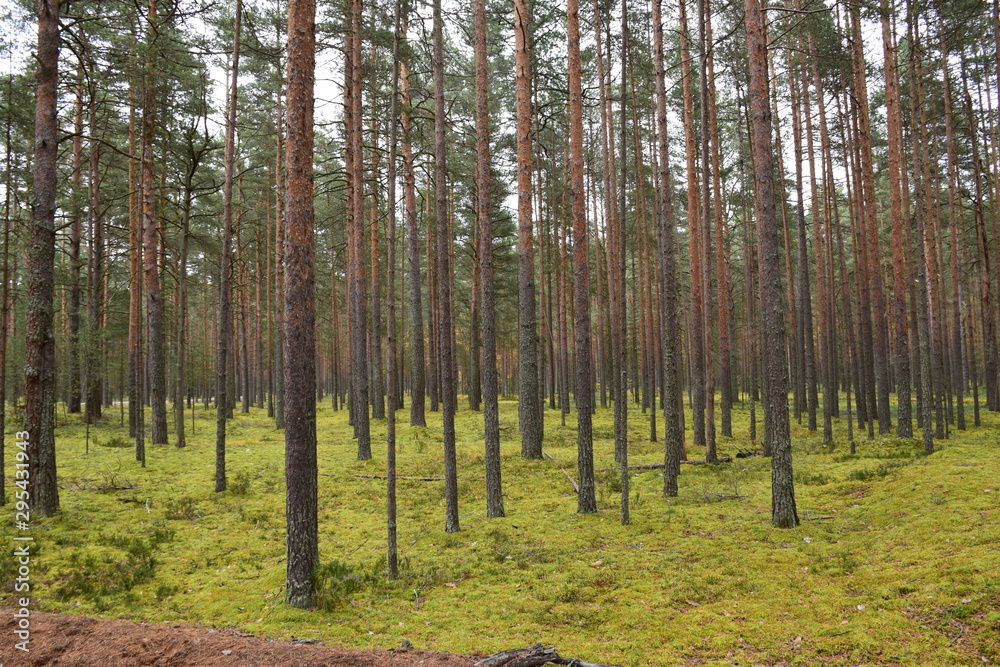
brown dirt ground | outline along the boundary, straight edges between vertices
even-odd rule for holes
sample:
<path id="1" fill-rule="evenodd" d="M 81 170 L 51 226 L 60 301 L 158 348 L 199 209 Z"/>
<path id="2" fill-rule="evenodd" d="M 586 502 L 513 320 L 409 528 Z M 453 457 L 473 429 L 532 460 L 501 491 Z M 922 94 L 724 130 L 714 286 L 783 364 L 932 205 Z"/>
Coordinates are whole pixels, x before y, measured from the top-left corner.
<path id="1" fill-rule="evenodd" d="M 31 612 L 31 632 L 30 651 L 25 653 L 14 648 L 14 612 L 5 609 L 0 612 L 0 667 L 26 666 L 37 667 L 52 665 L 90 667 L 193 667 L 197 666 L 280 667 L 407 667 L 418 665 L 429 667 L 471 667 L 474 659 L 462 655 L 413 650 L 390 650 L 366 651 L 272 640 L 231 630 L 213 630 L 165 624 L 151 624 L 35 612 Z"/>

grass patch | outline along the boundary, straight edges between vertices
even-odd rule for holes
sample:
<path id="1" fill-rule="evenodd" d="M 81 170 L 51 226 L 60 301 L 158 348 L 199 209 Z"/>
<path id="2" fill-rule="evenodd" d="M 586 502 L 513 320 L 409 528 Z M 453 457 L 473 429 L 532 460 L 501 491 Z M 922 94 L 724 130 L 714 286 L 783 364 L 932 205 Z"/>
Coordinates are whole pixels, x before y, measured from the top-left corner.
<path id="1" fill-rule="evenodd" d="M 996 471 L 1000 465 L 1000 417 L 984 411 L 982 429 L 953 433 L 932 456 L 922 457 L 911 440 L 858 438 L 856 455 L 846 453 L 846 403 L 834 425 L 834 447 L 795 422 L 792 427 L 794 475 L 801 527 L 781 531 L 770 526 L 770 461 L 762 456 L 715 465 L 683 465 L 678 498 L 662 497 L 662 469 L 630 470 L 631 526 L 619 525 L 620 471 L 601 471 L 596 481 L 601 510 L 595 515 L 577 515 L 575 491 L 560 466 L 576 479 L 575 411 L 562 428 L 558 411 L 545 411 L 545 450 L 559 462 L 521 458 L 516 402 L 500 401 L 501 445 L 506 519 L 486 518 L 481 415 L 461 407 L 456 418 L 461 532 L 444 532 L 443 482 L 400 479 L 398 483 L 400 578 L 389 581 L 385 571 L 385 480 L 385 421 L 372 421 L 373 460 L 360 462 L 345 412 L 333 412 L 326 400 L 318 405 L 320 566 L 316 573 L 318 608 L 308 612 L 285 606 L 284 441 L 263 409 L 235 415 L 227 442 L 228 492 L 214 493 L 215 413 L 199 405 L 187 422 L 187 448 L 147 445 L 147 467 L 139 467 L 129 447 L 99 446 L 85 453 L 86 424 L 60 410 L 57 439 L 62 511 L 33 527 L 32 597 L 39 609 L 167 622 L 229 626 L 274 637 L 313 637 L 333 646 L 391 647 L 407 638 L 416 648 L 485 653 L 542 640 L 587 660 L 623 665 L 726 664 L 979 664 L 1000 659 L 995 565 L 1000 533 Z M 399 475 L 437 478 L 443 471 L 440 413 L 429 413 L 427 428 L 410 428 L 405 410 L 397 414 Z M 662 444 L 649 443 L 648 417 L 629 407 L 630 464 L 662 463 Z M 595 468 L 614 467 L 612 410 L 598 409 L 595 417 Z M 733 413 L 734 438 L 719 438 L 720 456 L 757 448 L 749 439 L 749 405 L 736 403 Z M 0 604 L 10 605 L 17 565 L 9 549 L 0 550 Z M 117 425 L 91 425 L 91 440 L 106 444 L 123 433 Z M 702 458 L 687 430 L 688 458 Z M 0 537 L 10 543 L 14 528 L 3 522 Z"/>

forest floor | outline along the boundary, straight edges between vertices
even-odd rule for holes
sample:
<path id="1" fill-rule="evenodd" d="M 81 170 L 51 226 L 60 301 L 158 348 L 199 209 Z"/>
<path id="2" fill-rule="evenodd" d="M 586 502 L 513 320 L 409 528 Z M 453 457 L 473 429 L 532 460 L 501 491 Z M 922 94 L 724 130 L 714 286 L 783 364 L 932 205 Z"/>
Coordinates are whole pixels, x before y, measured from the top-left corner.
<path id="1" fill-rule="evenodd" d="M 58 665 L 62 667 L 194 667 L 231 665 L 235 667 L 410 667 L 418 664 L 427 667 L 471 667 L 473 658 L 447 653 L 411 650 L 366 650 L 330 647 L 293 641 L 276 641 L 231 629 L 202 629 L 162 623 L 154 624 L 36 612 L 31 615 L 31 633 L 30 650 L 26 653 L 13 650 L 2 658 L 4 667 Z M 11 637 L 16 625 L 11 610 L 3 610 L 0 620 L 0 631 L 6 637 Z"/>
<path id="2" fill-rule="evenodd" d="M 619 471 L 598 471 L 598 515 L 580 516 L 568 474 L 576 478 L 575 415 L 562 427 L 558 411 L 546 411 L 545 451 L 555 460 L 522 460 L 513 401 L 500 403 L 506 519 L 485 518 L 481 414 L 461 408 L 457 419 L 461 533 L 444 533 L 443 482 L 406 479 L 399 481 L 400 579 L 390 582 L 384 572 L 385 423 L 373 422 L 373 460 L 359 463 L 345 413 L 319 407 L 320 527 L 319 608 L 308 612 L 285 606 L 283 438 L 262 409 L 236 415 L 229 427 L 229 491 L 214 494 L 214 410 L 188 411 L 188 447 L 148 446 L 147 467 L 138 467 L 117 411 L 88 432 L 77 416 L 60 413 L 57 435 L 61 514 L 32 525 L 32 609 L 88 618 L 43 617 L 32 635 L 35 647 L 86 646 L 94 635 L 108 647 L 127 626 L 138 641 L 155 636 L 173 651 L 193 650 L 195 639 L 219 654 L 199 664 L 225 664 L 222 650 L 237 651 L 247 633 L 275 640 L 302 639 L 378 653 L 339 653 L 365 663 L 406 640 L 419 650 L 481 655 L 542 641 L 569 657 L 621 665 L 983 665 L 1000 659 L 1000 415 L 983 412 L 983 425 L 939 442 L 939 452 L 922 457 L 919 442 L 859 435 L 856 455 L 848 452 L 845 409 L 836 421 L 833 447 L 793 422 L 794 461 L 800 528 L 779 531 L 770 525 L 769 460 L 756 457 L 711 466 L 684 465 L 678 499 L 662 498 L 662 470 L 635 470 L 631 478 L 632 524 L 619 525 Z M 436 478 L 442 474 L 440 414 L 428 413 L 429 428 L 408 427 L 408 411 L 399 411 L 399 475 Z M 649 442 L 647 416 L 630 409 L 630 464 L 662 462 L 662 444 Z M 611 410 L 600 409 L 595 418 L 595 456 L 598 469 L 613 466 Z M 718 437 L 722 455 L 750 449 L 748 405 L 734 409 L 734 438 Z M 0 608 L 13 608 L 17 564 L 7 547 L 0 549 Z M 12 664 L 11 612 L 0 609 L 0 663 Z M 249 643 L 273 651 L 318 648 L 254 639 Z M 13 508 L 0 523 L 0 540 L 13 545 Z M 64 640 L 66 626 L 85 638 Z M 147 624 L 116 625 L 119 619 Z"/>

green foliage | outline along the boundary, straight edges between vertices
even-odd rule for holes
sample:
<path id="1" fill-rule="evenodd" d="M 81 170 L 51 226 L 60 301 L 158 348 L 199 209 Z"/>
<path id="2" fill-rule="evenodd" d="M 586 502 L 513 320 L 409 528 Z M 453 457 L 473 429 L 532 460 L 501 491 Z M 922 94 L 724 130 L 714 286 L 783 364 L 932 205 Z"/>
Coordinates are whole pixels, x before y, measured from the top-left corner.
<path id="1" fill-rule="evenodd" d="M 134 445 L 125 438 L 119 435 L 114 435 L 104 441 L 96 440 L 95 443 L 99 446 L 103 447 L 123 449 L 132 447 Z"/>
<path id="2" fill-rule="evenodd" d="M 167 501 L 165 511 L 165 518 L 169 520 L 193 520 L 201 517 L 195 499 L 189 496 L 184 496 Z"/>
<path id="3" fill-rule="evenodd" d="M 233 480 L 228 483 L 228 489 L 231 494 L 236 495 L 247 495 L 251 488 L 253 481 L 252 475 L 247 470 L 239 470 L 236 474 Z"/>
<path id="4" fill-rule="evenodd" d="M 317 602 L 317 607 L 326 611 L 332 611 L 344 604 L 354 595 L 381 580 L 382 576 L 381 568 L 374 568 L 369 571 L 356 571 L 349 565 L 337 560 L 332 560 L 321 564 L 314 572 L 314 584 L 316 588 Z"/>
<path id="5" fill-rule="evenodd" d="M 856 481 L 867 482 L 881 479 L 887 476 L 895 470 L 908 464 L 904 462 L 891 461 L 886 463 L 882 463 L 873 468 L 861 468 L 853 470 L 848 474 L 847 479 L 851 481 Z"/>
<path id="6" fill-rule="evenodd" d="M 97 536 L 97 545 L 109 548 L 96 553 L 73 550 L 68 557 L 70 572 L 59 578 L 59 582 L 54 588 L 54 597 L 60 601 L 86 600 L 100 610 L 111 608 L 115 604 L 130 604 L 136 599 L 130 594 L 134 588 L 154 578 L 158 563 L 155 553 L 160 546 L 175 539 L 174 530 L 156 526 L 152 531 L 143 534 L 121 533 Z"/>

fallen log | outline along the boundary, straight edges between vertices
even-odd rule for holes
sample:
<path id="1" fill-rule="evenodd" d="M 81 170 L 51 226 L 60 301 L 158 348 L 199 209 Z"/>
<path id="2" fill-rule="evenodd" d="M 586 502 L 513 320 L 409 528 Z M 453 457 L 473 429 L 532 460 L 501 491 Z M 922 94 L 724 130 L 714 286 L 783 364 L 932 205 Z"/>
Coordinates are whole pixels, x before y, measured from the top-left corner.
<path id="1" fill-rule="evenodd" d="M 737 458 L 748 458 L 760 456 L 763 456 L 764 454 L 762 450 L 744 450 L 740 449 L 736 455 Z"/>
<path id="2" fill-rule="evenodd" d="M 665 463 L 655 463 L 653 464 L 640 464 L 627 466 L 629 470 L 645 470 L 664 469 Z M 698 465 L 707 463 L 704 459 L 699 459 L 695 460 L 681 460 L 680 464 Z M 731 462 L 731 457 L 724 456 L 717 459 L 717 463 L 724 463 Z M 620 470 L 621 466 L 598 468 L 597 471 Z"/>
<path id="3" fill-rule="evenodd" d="M 396 476 L 395 479 L 400 480 L 408 480 L 429 482 L 432 481 L 444 481 L 445 477 L 432 477 L 410 476 Z M 380 479 L 387 479 L 387 475 L 369 475 L 353 474 L 349 476 L 357 478 Z"/>
<path id="4" fill-rule="evenodd" d="M 539 667 L 546 664 L 566 665 L 572 667 L 617 667 L 612 665 L 585 662 L 578 659 L 570 659 L 559 656 L 553 647 L 546 647 L 539 642 L 530 647 L 500 651 L 480 660 L 475 663 L 475 667 Z"/>

